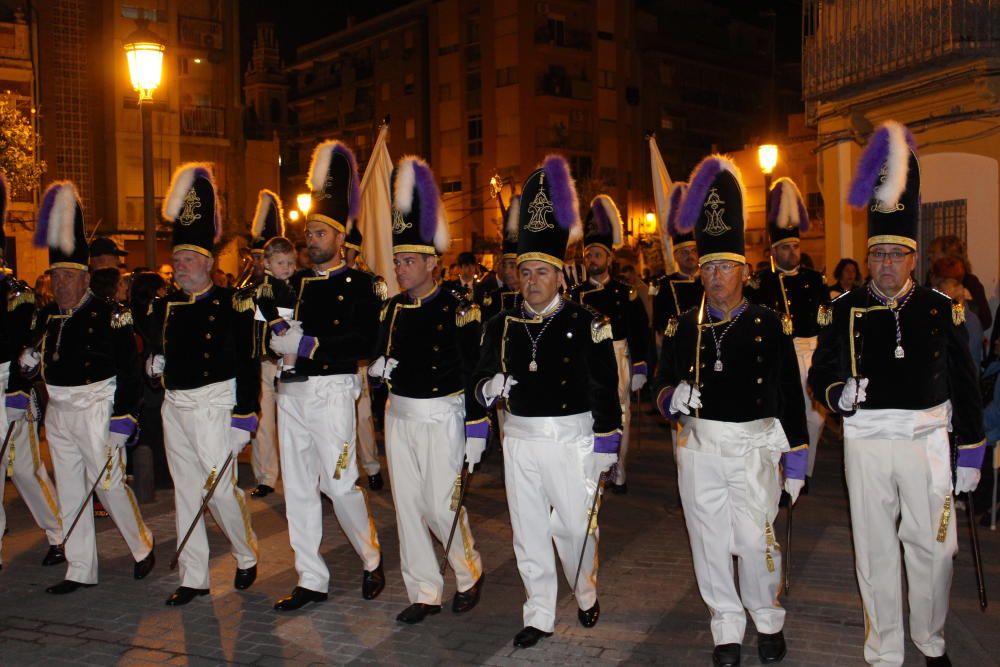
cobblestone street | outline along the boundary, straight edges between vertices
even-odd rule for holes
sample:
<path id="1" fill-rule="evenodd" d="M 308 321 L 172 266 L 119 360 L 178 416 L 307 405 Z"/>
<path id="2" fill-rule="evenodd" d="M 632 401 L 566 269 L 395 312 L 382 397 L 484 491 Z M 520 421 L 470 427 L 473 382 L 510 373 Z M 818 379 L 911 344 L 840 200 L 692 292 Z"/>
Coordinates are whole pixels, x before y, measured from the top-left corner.
<path id="1" fill-rule="evenodd" d="M 498 453 L 492 452 L 467 495 L 473 532 L 482 553 L 486 580 L 481 604 L 461 618 L 449 612 L 454 580 L 447 582 L 444 612 L 416 626 L 404 626 L 393 619 L 408 603 L 400 575 L 398 543 L 389 486 L 370 495 L 384 554 L 387 588 L 377 600 L 367 603 L 360 596 L 361 566 L 326 504 L 323 551 L 332 573 L 329 601 L 287 615 L 272 611 L 273 601 L 289 593 L 296 582 L 280 491 L 262 500 L 248 499 L 260 547 L 259 579 L 249 591 L 238 592 L 231 586 L 235 567 L 221 532 L 210 521 L 212 551 L 212 595 L 175 610 L 163 604 L 179 582 L 167 567 L 176 544 L 172 494 L 159 490 L 156 502 L 141 508 L 157 541 L 157 566 L 145 581 L 132 580 L 132 560 L 109 519 L 98 519 L 101 585 L 63 597 L 45 595 L 44 588 L 62 579 L 65 567 L 41 568 L 46 542 L 10 483 L 7 487 L 8 534 L 0 579 L 0 665 L 43 664 L 301 665 L 335 663 L 431 664 L 450 663 L 505 665 L 517 663 L 710 665 L 712 644 L 707 612 L 697 593 L 678 497 L 668 431 L 658 419 L 643 413 L 633 434 L 628 496 L 608 496 L 601 518 L 600 624 L 588 631 L 577 624 L 574 601 L 563 580 L 556 634 L 530 650 L 514 650 L 510 640 L 521 627 L 522 586 L 516 570 Z M 785 665 L 862 665 L 863 617 L 854 577 L 841 447 L 829 439 L 822 445 L 811 493 L 795 506 L 791 594 L 782 600 L 789 611 L 785 631 L 790 646 Z M 954 665 L 1000 665 L 1000 611 L 993 605 L 985 615 L 977 605 L 965 514 L 959 511 L 959 543 L 947 637 Z M 989 592 L 1000 606 L 1000 534 L 980 529 Z M 758 665 L 752 622 L 743 645 L 744 664 Z M 922 655 L 908 642 L 907 665 L 923 665 Z M 242 486 L 251 487 L 250 468 L 241 466 Z M 776 533 L 784 537 L 785 510 L 777 520 Z"/>

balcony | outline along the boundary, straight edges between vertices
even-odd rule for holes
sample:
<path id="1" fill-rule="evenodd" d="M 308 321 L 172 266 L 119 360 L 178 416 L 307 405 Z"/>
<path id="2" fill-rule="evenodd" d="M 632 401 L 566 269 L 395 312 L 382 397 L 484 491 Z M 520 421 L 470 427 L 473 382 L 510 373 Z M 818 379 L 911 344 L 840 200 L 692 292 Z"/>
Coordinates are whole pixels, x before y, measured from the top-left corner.
<path id="1" fill-rule="evenodd" d="M 535 36 L 535 43 L 539 45 L 548 45 L 565 48 L 589 51 L 591 44 L 590 34 L 582 30 L 565 29 L 560 23 L 551 22 L 536 29 Z"/>
<path id="2" fill-rule="evenodd" d="M 188 136 L 211 137 L 225 137 L 225 110 L 221 108 L 189 105 L 181 107 L 181 134 Z"/>
<path id="3" fill-rule="evenodd" d="M 344 125 L 346 126 L 371 122 L 374 118 L 374 110 L 373 106 L 369 104 L 361 105 L 360 104 L 351 111 L 344 113 Z"/>
<path id="4" fill-rule="evenodd" d="M 537 128 L 536 133 L 536 147 L 548 149 L 561 149 L 577 151 L 592 152 L 596 147 L 596 142 L 592 134 L 585 131 L 571 129 L 564 127 Z"/>
<path id="5" fill-rule="evenodd" d="M 568 98 L 587 101 L 593 99 L 593 83 L 586 80 L 573 78 L 563 72 L 551 71 L 542 74 L 537 78 L 536 94 L 540 96 L 548 96 Z"/>
<path id="6" fill-rule="evenodd" d="M 1000 56 L 1000 3 L 989 0 L 846 0 L 838 2 L 803 0 L 803 93 L 808 101 L 831 96 L 850 88 L 873 84 L 888 76 L 910 71 L 929 70 L 953 60 L 974 57 Z"/>

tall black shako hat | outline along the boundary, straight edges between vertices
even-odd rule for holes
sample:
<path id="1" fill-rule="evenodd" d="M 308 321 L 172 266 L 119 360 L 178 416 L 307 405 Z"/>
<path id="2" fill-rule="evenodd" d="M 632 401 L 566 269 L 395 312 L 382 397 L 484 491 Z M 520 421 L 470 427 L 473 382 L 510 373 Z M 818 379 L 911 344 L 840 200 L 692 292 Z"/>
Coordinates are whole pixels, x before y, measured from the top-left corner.
<path id="1" fill-rule="evenodd" d="M 258 200 L 251 229 L 251 253 L 263 253 L 264 246 L 270 239 L 284 235 L 284 222 L 282 205 L 277 194 L 267 189 L 262 189 L 259 193 Z"/>
<path id="2" fill-rule="evenodd" d="M 503 223 L 502 256 L 502 260 L 516 260 L 517 256 L 517 250 L 518 232 L 520 216 L 520 203 L 521 199 L 520 195 L 513 195 L 508 206 L 504 206 L 503 202 L 501 197 L 497 197 L 501 211 L 501 215 Z"/>
<path id="3" fill-rule="evenodd" d="M 347 232 L 344 244 L 344 249 L 352 249 L 359 253 L 360 253 L 363 242 L 363 236 L 357 224 L 353 224 L 348 232 Z"/>
<path id="4" fill-rule="evenodd" d="M 517 263 L 535 260 L 543 261 L 562 269 L 567 246 L 582 237 L 582 228 L 575 185 L 564 157 L 552 154 L 544 159 L 542 167 L 530 174 L 523 185 L 519 207 L 518 222 Z"/>
<path id="5" fill-rule="evenodd" d="M 718 260 L 727 260 L 746 263 L 744 232 L 745 222 L 744 199 L 744 188 L 738 167 L 728 158 L 718 155 L 712 155 L 704 159 L 692 172 L 687 193 L 683 200 L 677 226 L 679 232 L 688 232 L 693 230 L 699 256 L 699 265 Z"/>
<path id="6" fill-rule="evenodd" d="M 869 231 L 868 247 L 879 244 L 898 244 L 916 250 L 920 207 L 920 180 L 919 165 L 916 154 L 916 143 L 910 131 L 901 123 L 889 120 L 881 124 L 872 135 L 860 159 L 849 191 L 848 202 L 855 208 L 866 207 Z"/>
<path id="7" fill-rule="evenodd" d="M 688 187 L 687 183 L 679 181 L 673 183 L 670 188 L 667 200 L 667 207 L 666 218 L 660 222 L 661 243 L 665 252 L 672 252 L 680 248 L 696 245 L 693 230 L 681 231 L 677 227 L 683 200 L 687 193 Z"/>
<path id="8" fill-rule="evenodd" d="M 86 238 L 82 206 L 75 185 L 69 180 L 52 182 L 43 195 L 33 244 L 39 248 L 48 247 L 50 268 L 68 268 L 89 271 L 89 249 Z"/>
<path id="9" fill-rule="evenodd" d="M 449 230 L 438 188 L 432 170 L 426 162 L 416 156 L 404 156 L 397 164 L 391 176 L 393 253 L 407 252 L 434 255 L 443 254 L 450 245 Z"/>
<path id="10" fill-rule="evenodd" d="M 610 254 L 623 244 L 621 216 L 615 203 L 608 195 L 600 194 L 591 200 L 589 208 L 584 224 L 584 249 L 597 245 L 604 249 Z"/>
<path id="11" fill-rule="evenodd" d="M 786 177 L 781 177 L 774 182 L 768 195 L 770 199 L 767 221 L 767 230 L 771 248 L 800 238 L 800 232 L 807 231 L 809 227 L 809 220 L 808 213 L 800 192 L 793 180 Z"/>
<path id="12" fill-rule="evenodd" d="M 172 244 L 173 251 L 184 250 L 192 251 L 207 257 L 213 257 L 215 244 L 221 239 L 221 213 L 216 191 L 214 177 L 211 167 L 203 163 L 185 163 L 174 172 L 168 194 L 163 204 L 162 214 L 164 218 L 173 224 Z"/>
<path id="13" fill-rule="evenodd" d="M 358 216 L 360 205 L 360 190 L 357 164 L 354 154 L 346 144 L 336 140 L 330 140 L 319 144 L 314 151 L 307 180 L 312 195 L 312 204 L 306 222 L 318 221 L 328 225 L 338 233 L 346 233 L 354 224 Z"/>

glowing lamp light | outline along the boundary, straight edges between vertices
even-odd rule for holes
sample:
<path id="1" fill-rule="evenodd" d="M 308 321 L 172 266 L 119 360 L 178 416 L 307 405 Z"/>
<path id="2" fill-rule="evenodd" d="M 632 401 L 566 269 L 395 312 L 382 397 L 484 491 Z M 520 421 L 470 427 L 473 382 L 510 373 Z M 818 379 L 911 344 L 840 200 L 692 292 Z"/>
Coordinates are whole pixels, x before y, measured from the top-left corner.
<path id="1" fill-rule="evenodd" d="M 311 210 L 312 202 L 311 193 L 301 193 L 296 196 L 297 207 L 304 217 Z"/>
<path id="2" fill-rule="evenodd" d="M 646 211 L 644 218 L 644 223 L 643 232 L 646 234 L 650 234 L 655 233 L 656 229 L 656 218 L 655 214 L 651 211 Z"/>
<path id="3" fill-rule="evenodd" d="M 288 214 L 288 219 L 292 222 L 297 222 L 300 217 L 299 210 L 291 210 Z"/>
<path id="4" fill-rule="evenodd" d="M 758 159 L 761 170 L 765 174 L 771 174 L 777 163 L 778 159 L 778 146 L 771 144 L 765 144 L 758 147 Z"/>
<path id="5" fill-rule="evenodd" d="M 124 46 L 126 53 L 130 77 L 133 88 L 139 95 L 140 101 L 152 100 L 153 91 L 161 84 L 163 60 L 165 46 L 157 35 L 146 28 L 146 21 L 139 21 L 137 29 L 126 38 Z"/>

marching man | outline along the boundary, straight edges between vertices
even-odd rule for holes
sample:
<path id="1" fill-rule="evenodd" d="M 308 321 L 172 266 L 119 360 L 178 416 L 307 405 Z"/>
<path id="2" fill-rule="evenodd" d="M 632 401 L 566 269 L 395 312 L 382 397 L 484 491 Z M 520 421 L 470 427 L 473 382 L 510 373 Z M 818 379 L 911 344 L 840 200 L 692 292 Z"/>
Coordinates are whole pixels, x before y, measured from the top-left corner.
<path id="1" fill-rule="evenodd" d="M 392 228 L 395 274 L 403 291 L 382 307 L 377 357 L 368 371 L 374 378 L 388 382 L 390 392 L 385 423 L 386 448 L 397 518 L 403 578 L 411 604 L 396 619 L 412 625 L 440 612 L 444 581 L 438 569 L 431 534 L 445 545 L 454 518 L 459 523 L 447 557 L 455 573 L 457 590 L 451 605 L 453 613 L 466 613 L 478 604 L 483 578 L 481 559 L 473 541 L 465 508 L 458 505 L 461 490 L 463 461 L 467 462 L 470 473 L 481 458 L 489 431 L 485 409 L 474 400 L 471 378 L 479 351 L 481 314 L 478 306 L 458 298 L 435 282 L 433 274 L 439 256 L 449 245 L 447 223 L 431 168 L 417 157 L 404 157 L 394 170 L 392 194 Z"/>
<path id="2" fill-rule="evenodd" d="M 667 331 L 672 336 L 676 331 L 679 316 L 686 311 L 699 305 L 704 291 L 699 274 L 698 253 L 694 235 L 691 231 L 681 232 L 677 229 L 677 222 L 683 198 L 687 191 L 687 184 L 683 182 L 674 182 L 669 192 L 667 216 L 661 227 L 661 241 L 664 252 L 671 252 L 677 269 L 674 273 L 662 277 L 650 287 L 650 295 L 653 300 L 653 327 L 658 345 L 662 345 L 662 339 Z"/>
<path id="3" fill-rule="evenodd" d="M 618 394 L 618 375 L 610 322 L 590 309 L 561 296 L 563 260 L 569 240 L 582 236 L 575 188 L 564 158 L 548 155 L 543 165 L 525 180 L 519 210 L 517 257 L 522 304 L 491 319 L 485 326 L 480 359 L 475 372 L 477 400 L 488 409 L 503 400 L 505 481 L 518 568 L 528 596 L 522 610 L 524 627 L 514 638 L 514 647 L 527 648 L 553 633 L 558 587 L 553 541 L 567 579 L 574 584 L 580 624 L 589 628 L 598 622 L 600 611 L 597 595 L 598 534 L 595 507 L 607 472 L 616 464 L 621 437 L 621 407 Z"/>
<path id="4" fill-rule="evenodd" d="M 152 352 L 145 367 L 150 378 L 161 378 L 165 391 L 162 413 L 166 455 L 174 485 L 177 539 L 182 540 L 190 525 L 197 520 L 194 531 L 178 557 L 181 584 L 165 603 L 169 606 L 180 606 L 209 593 L 209 546 L 205 524 L 200 509 L 206 492 L 218 479 L 219 483 L 207 506 L 229 541 L 236 564 L 234 587 L 239 590 L 250 588 L 257 576 L 257 541 L 249 519 L 244 492 L 237 485 L 237 456 L 249 442 L 258 422 L 260 365 L 254 351 L 252 295 L 212 284 L 213 250 L 221 235 L 221 221 L 213 175 L 209 166 L 190 162 L 176 170 L 163 209 L 163 217 L 173 222 L 173 265 L 179 290 L 153 302 L 149 323 Z"/>
<path id="5" fill-rule="evenodd" d="M 844 456 L 858 581 L 866 623 L 864 658 L 871 665 L 901 665 L 905 659 L 899 543 L 904 550 L 911 638 L 931 666 L 950 666 L 944 637 L 954 557 L 957 549 L 953 496 L 976 490 L 984 451 L 983 419 L 977 374 L 969 351 L 963 307 L 937 291 L 914 284 L 912 273 L 917 263 L 920 177 L 914 138 L 902 124 L 888 120 L 876 130 L 862 156 L 849 192 L 849 204 L 867 209 L 870 284 L 844 293 L 821 311 L 821 331 L 808 380 L 815 396 L 823 397 L 829 409 L 844 415 Z M 952 478 L 950 439 L 957 445 L 957 479 Z"/>
<path id="6" fill-rule="evenodd" d="M 744 248 L 744 189 L 736 166 L 726 158 L 711 155 L 695 169 L 678 218 L 679 230 L 694 230 L 705 296 L 702 304 L 680 316 L 676 332 L 665 336 L 658 378 L 658 406 L 663 416 L 681 421 L 676 450 L 679 487 L 699 591 L 711 614 L 714 665 L 739 665 L 747 608 L 757 629 L 758 654 L 762 663 L 779 662 L 786 654 L 783 630 L 785 612 L 777 601 L 781 578 L 781 558 L 772 523 L 777 513 L 781 488 L 779 462 L 783 463 L 786 488 L 794 503 L 802 487 L 807 453 L 804 407 L 792 339 L 782 331 L 780 317 L 768 308 L 748 303 L 742 291 L 750 275 Z M 739 559 L 739 593 L 733 578 L 733 555 Z"/>

